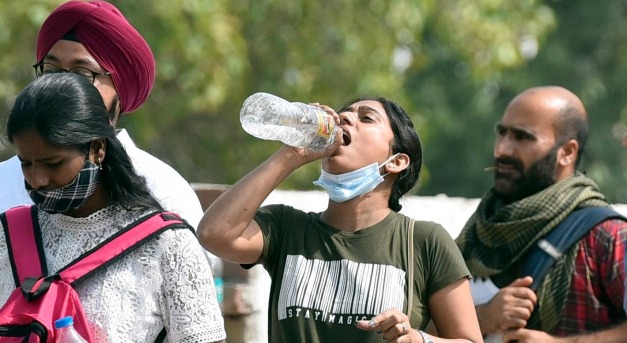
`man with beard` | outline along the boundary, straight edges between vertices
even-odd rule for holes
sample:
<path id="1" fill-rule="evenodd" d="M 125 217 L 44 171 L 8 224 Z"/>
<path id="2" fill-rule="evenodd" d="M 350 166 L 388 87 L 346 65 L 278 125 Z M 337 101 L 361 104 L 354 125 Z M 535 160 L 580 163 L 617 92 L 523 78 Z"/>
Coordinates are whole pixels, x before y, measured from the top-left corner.
<path id="1" fill-rule="evenodd" d="M 494 166 L 494 187 L 488 191 L 458 237 L 456 241 L 473 276 L 471 287 L 482 332 L 488 342 L 624 342 L 627 335 L 626 274 L 627 222 L 618 218 L 604 219 L 590 226 L 590 230 L 573 246 L 567 250 L 541 281 L 537 289 L 532 289 L 533 278 L 522 271 L 533 247 L 575 210 L 591 207 L 610 207 L 596 184 L 577 170 L 588 136 L 587 112 L 578 97 L 564 88 L 553 86 L 529 88 L 517 96 L 510 102 L 501 120 L 495 127 Z"/>

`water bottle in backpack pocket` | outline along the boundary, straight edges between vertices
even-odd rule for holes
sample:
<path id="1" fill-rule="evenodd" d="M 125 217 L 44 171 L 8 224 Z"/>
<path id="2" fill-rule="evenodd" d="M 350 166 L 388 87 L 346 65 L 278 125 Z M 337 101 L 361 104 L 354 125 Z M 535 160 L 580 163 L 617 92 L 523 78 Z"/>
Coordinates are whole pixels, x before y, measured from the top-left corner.
<path id="1" fill-rule="evenodd" d="M 72 316 L 67 316 L 56 320 L 54 323 L 56 331 L 56 336 L 55 343 L 89 343 L 75 330 Z"/>

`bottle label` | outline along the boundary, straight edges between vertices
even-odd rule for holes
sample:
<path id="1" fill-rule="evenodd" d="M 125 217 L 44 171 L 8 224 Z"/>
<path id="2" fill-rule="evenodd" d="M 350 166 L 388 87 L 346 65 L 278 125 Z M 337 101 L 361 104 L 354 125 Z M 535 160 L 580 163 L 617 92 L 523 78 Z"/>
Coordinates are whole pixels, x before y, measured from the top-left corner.
<path id="1" fill-rule="evenodd" d="M 326 114 L 321 113 L 317 113 L 318 117 L 318 124 L 319 122 L 318 128 L 317 135 L 328 139 L 333 131 L 335 124 L 333 117 Z"/>

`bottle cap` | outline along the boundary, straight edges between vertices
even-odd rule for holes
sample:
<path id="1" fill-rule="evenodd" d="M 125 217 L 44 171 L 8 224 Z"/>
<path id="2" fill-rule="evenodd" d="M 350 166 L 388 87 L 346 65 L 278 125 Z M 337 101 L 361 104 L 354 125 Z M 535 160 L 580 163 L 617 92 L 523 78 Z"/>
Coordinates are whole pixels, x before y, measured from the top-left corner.
<path id="1" fill-rule="evenodd" d="M 73 320 L 72 316 L 68 316 L 55 320 L 54 325 L 56 329 L 57 329 L 69 326 L 69 325 L 73 325 Z"/>

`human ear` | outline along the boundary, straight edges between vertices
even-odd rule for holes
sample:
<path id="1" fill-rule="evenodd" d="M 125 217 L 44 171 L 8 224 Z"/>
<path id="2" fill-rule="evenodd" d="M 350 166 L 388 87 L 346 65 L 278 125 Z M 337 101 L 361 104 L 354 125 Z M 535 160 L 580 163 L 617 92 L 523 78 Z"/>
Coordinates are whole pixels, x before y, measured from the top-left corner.
<path id="1" fill-rule="evenodd" d="M 104 138 L 100 138 L 93 141 L 92 141 L 90 149 L 90 159 L 94 162 L 100 165 L 105 158 L 106 152 L 106 141 Z"/>
<path id="2" fill-rule="evenodd" d="M 557 164 L 563 167 L 575 166 L 578 157 L 579 143 L 575 139 L 571 139 L 562 145 L 558 153 L 558 157 Z"/>
<path id="3" fill-rule="evenodd" d="M 385 164 L 385 169 L 386 173 L 392 173 L 390 174 L 399 173 L 409 167 L 410 159 L 408 155 L 403 153 L 399 153 L 395 158 Z"/>

